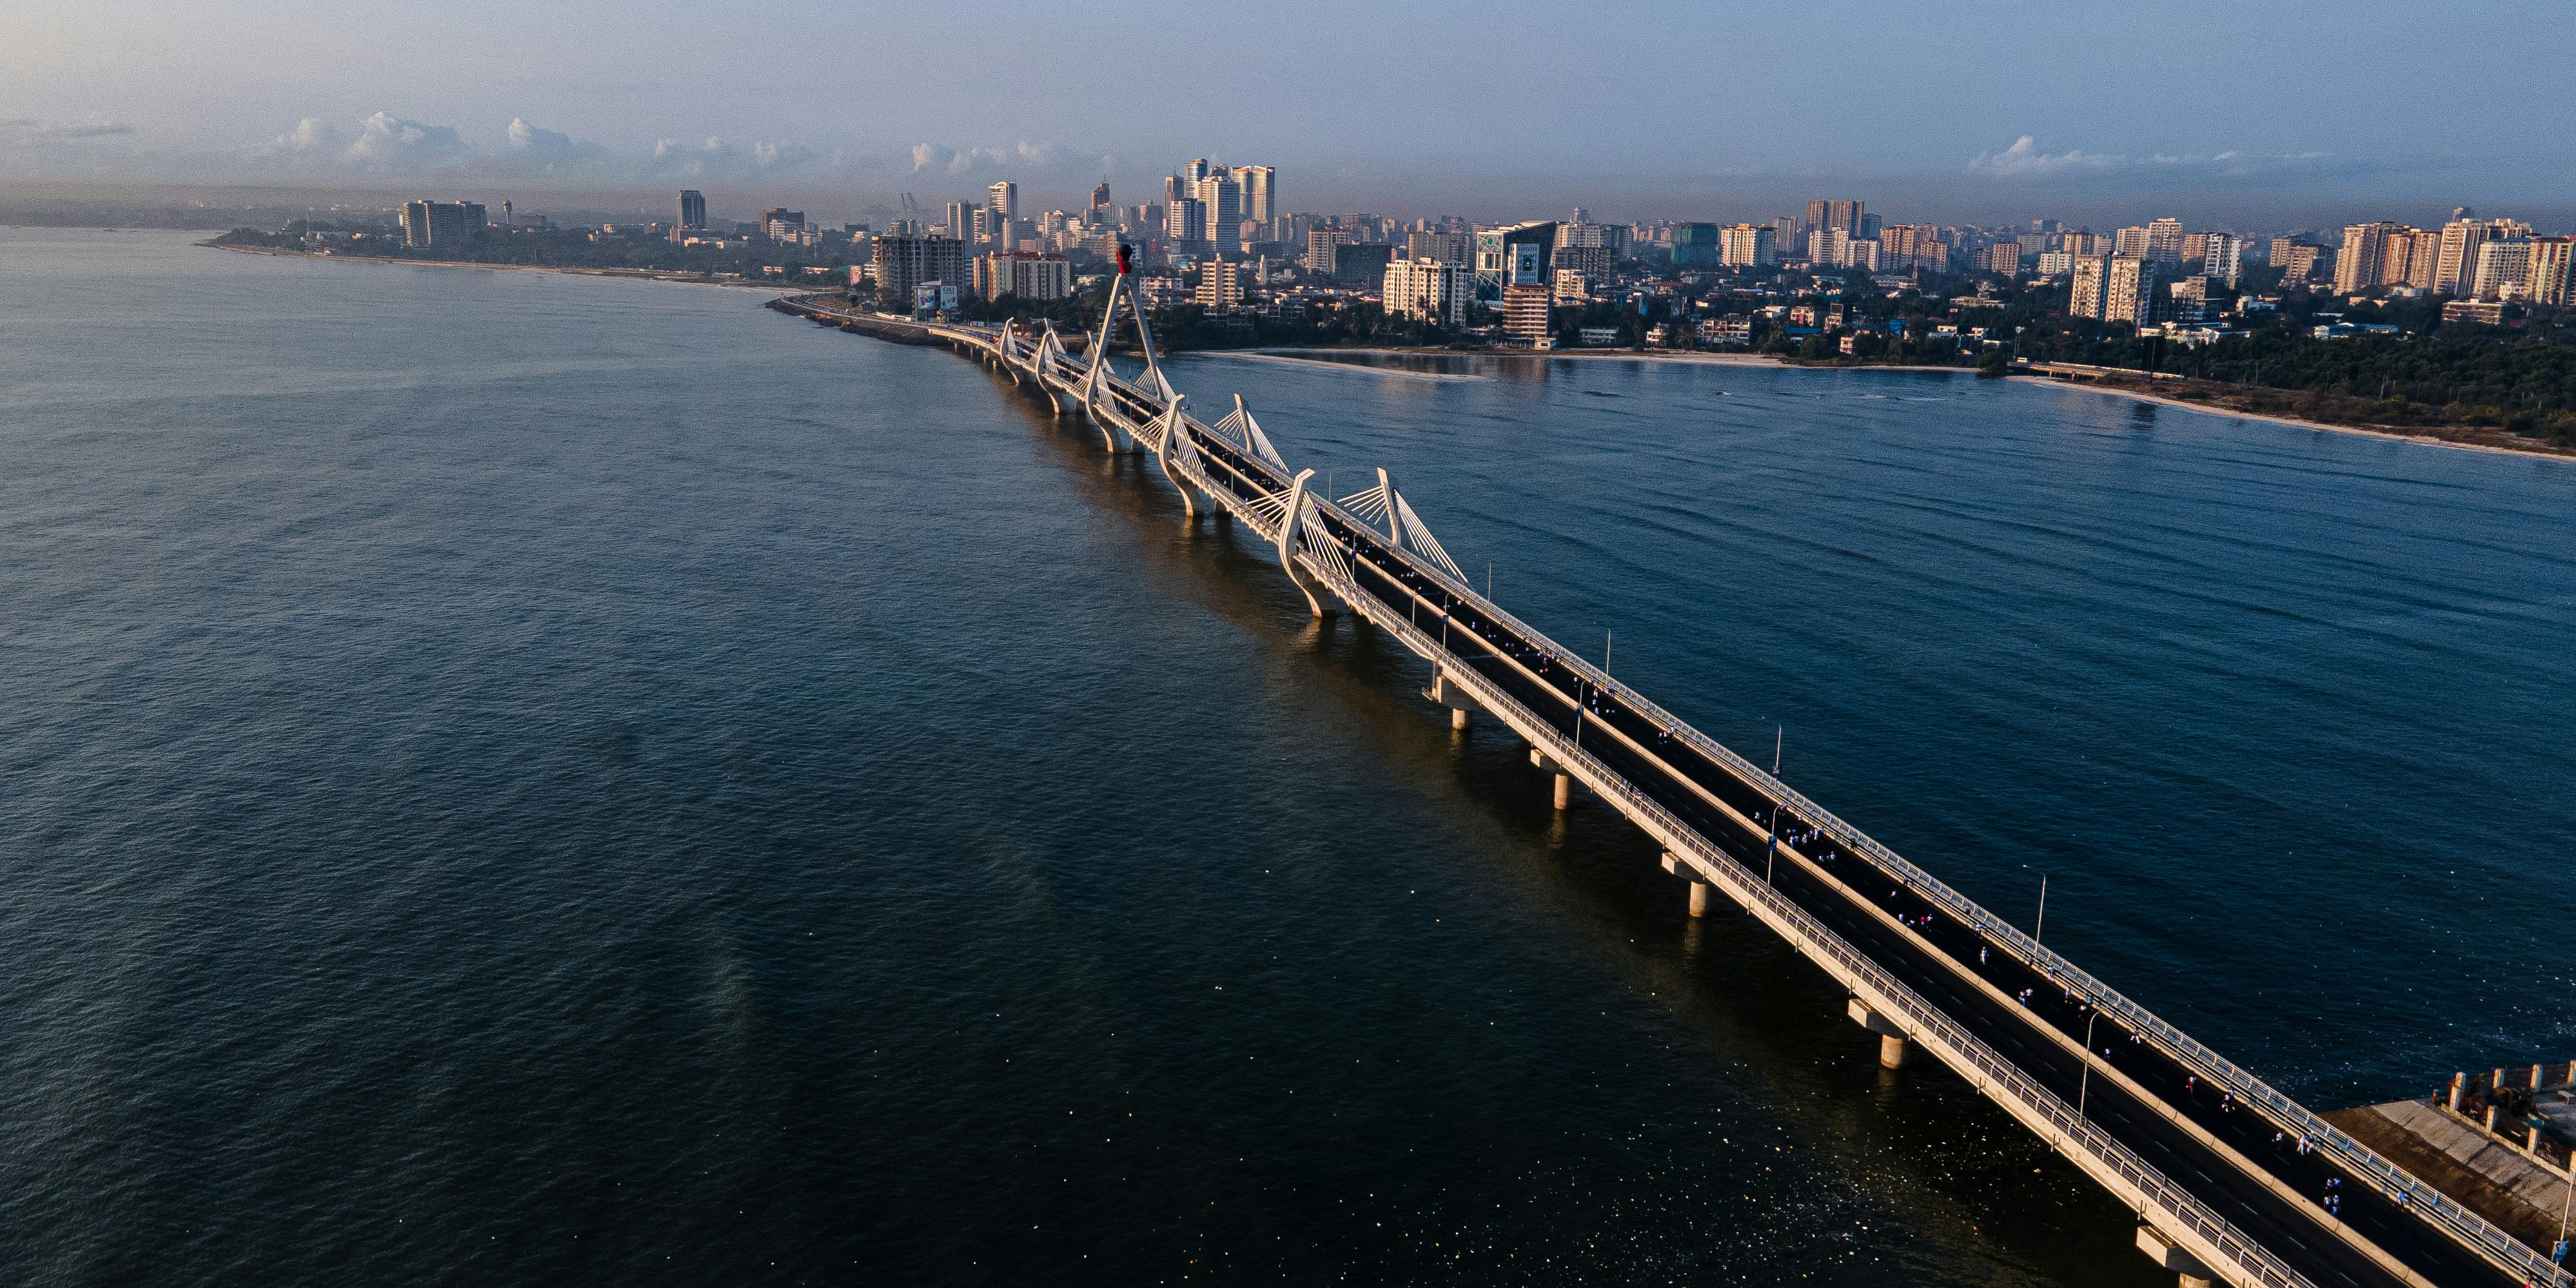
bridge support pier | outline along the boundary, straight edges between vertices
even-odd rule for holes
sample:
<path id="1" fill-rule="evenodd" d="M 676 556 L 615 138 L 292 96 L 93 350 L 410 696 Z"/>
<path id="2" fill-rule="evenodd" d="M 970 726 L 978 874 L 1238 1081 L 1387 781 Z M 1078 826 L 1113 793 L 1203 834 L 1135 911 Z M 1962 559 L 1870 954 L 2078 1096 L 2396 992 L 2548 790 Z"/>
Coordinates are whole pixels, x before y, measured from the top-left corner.
<path id="1" fill-rule="evenodd" d="M 1888 1018 L 1856 997 L 1847 1003 L 1847 1014 L 1854 1022 L 1881 1036 L 1879 1060 L 1882 1067 L 1892 1070 L 1903 1068 L 1910 1056 L 1910 1043 L 1904 1031 Z"/>
<path id="2" fill-rule="evenodd" d="M 2176 1273 L 2178 1277 L 2178 1288 L 2212 1288 L 2214 1273 L 2188 1252 L 2174 1244 L 2149 1226 L 2141 1225 L 2136 1232 L 2137 1247 L 2155 1260 L 2160 1267 Z"/>
<path id="3" fill-rule="evenodd" d="M 1688 907 L 1689 917 L 1698 918 L 1705 917 L 1709 900 L 1710 886 L 1705 882 L 1694 880 L 1689 883 Z"/>
<path id="4" fill-rule="evenodd" d="M 1452 731 L 1468 730 L 1473 706 L 1472 700 L 1443 674 L 1435 676 L 1434 683 L 1423 695 L 1430 700 L 1450 708 Z"/>
<path id="5" fill-rule="evenodd" d="M 1469 730 L 1471 713 L 1463 707 L 1451 709 L 1451 727 L 1453 731 L 1463 732 Z"/>
<path id="6" fill-rule="evenodd" d="M 1563 811 L 1569 807 L 1572 782 L 1570 776 L 1563 771 L 1563 767 L 1548 757 L 1544 752 L 1533 746 L 1529 754 L 1532 767 L 1554 772 L 1553 805 L 1556 810 Z"/>
<path id="7" fill-rule="evenodd" d="M 1554 774 L 1553 791 L 1553 808 L 1561 811 L 1569 809 L 1571 784 L 1570 776 L 1563 773 Z"/>

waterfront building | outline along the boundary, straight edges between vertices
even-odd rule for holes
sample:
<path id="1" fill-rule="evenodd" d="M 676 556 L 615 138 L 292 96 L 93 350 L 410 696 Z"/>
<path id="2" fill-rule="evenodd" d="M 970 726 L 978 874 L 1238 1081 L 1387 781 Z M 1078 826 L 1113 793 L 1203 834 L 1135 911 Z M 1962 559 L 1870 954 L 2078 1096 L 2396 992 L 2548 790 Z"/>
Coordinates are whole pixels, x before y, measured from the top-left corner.
<path id="1" fill-rule="evenodd" d="M 707 226 L 707 210 L 705 198 L 700 190 L 680 190 L 678 197 L 678 228 L 696 231 Z"/>
<path id="2" fill-rule="evenodd" d="M 2141 327 L 2153 322 L 2159 272 L 2157 262 L 2145 256 L 2118 255 L 2109 259 L 2105 273 L 2102 318 L 2105 322 L 2125 321 Z"/>
<path id="3" fill-rule="evenodd" d="M 877 236 L 872 243 L 872 277 L 881 295 L 906 304 L 912 302 L 915 287 L 925 282 L 955 284 L 969 280 L 963 245 L 957 238 L 911 234 Z"/>
<path id="4" fill-rule="evenodd" d="M 488 222 L 486 206 L 472 202 L 437 202 L 418 200 L 406 204 L 399 220 L 407 248 L 455 247 L 482 235 Z"/>
<path id="5" fill-rule="evenodd" d="M 1548 287 L 1534 284 L 1511 284 L 1502 289 L 1503 330 L 1508 339 L 1537 348 L 1552 347 L 1551 291 Z"/>
<path id="6" fill-rule="evenodd" d="M 1547 290 L 1556 224 L 1542 221 L 1484 228 L 1474 232 L 1474 290 L 1479 301 L 1500 302 L 1504 288 L 1519 284 Z"/>
<path id="7" fill-rule="evenodd" d="M 973 288 L 978 296 L 991 301 L 1010 294 L 1024 301 L 1045 302 L 1068 298 L 1072 291 L 1071 264 L 1062 254 L 1029 251 L 994 252 L 976 257 L 973 268 Z"/>
<path id="8" fill-rule="evenodd" d="M 1211 312 L 1228 311 L 1243 303 L 1244 293 L 1240 262 L 1213 258 L 1202 265 L 1193 298 L 1198 306 Z"/>
<path id="9" fill-rule="evenodd" d="M 2108 258 L 2100 256 L 2073 257 L 2071 264 L 2071 291 L 2068 309 L 2069 316 L 2097 319 L 2103 318 L 2108 272 Z"/>
<path id="10" fill-rule="evenodd" d="M 1468 306 L 1472 296 L 1472 273 L 1466 266 L 1453 260 L 1416 257 L 1390 260 L 1382 278 L 1381 299 L 1388 315 L 1429 322 L 1446 328 L 1463 329 L 1467 324 Z"/>

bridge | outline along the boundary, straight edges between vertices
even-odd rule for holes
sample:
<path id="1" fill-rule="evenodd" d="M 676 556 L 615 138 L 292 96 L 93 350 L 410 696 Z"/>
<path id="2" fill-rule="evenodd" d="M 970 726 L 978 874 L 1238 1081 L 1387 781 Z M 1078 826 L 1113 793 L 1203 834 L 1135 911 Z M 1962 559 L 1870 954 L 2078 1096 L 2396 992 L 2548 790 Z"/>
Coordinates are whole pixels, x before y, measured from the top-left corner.
<path id="1" fill-rule="evenodd" d="M 1242 525 L 1269 547 L 1317 617 L 1346 612 L 1386 632 L 1429 665 L 1427 698 L 1463 730 L 1479 712 L 1517 734 L 1563 809 L 1577 784 L 1657 840 L 1696 917 L 1718 891 L 1786 940 L 1849 991 L 1848 1016 L 1878 1037 L 1881 1063 L 1899 1068 L 1921 1051 L 1947 1066 L 2138 1214 L 2138 1246 L 2191 1288 L 2216 1280 L 2246 1288 L 2570 1286 L 2566 1271 L 1645 697 L 1478 593 L 1387 471 L 1347 497 L 1323 496 L 1310 469 L 1294 469 L 1239 396 L 1210 422 L 1165 377 L 1128 275 L 1113 281 L 1098 332 L 1075 355 L 1054 331 L 904 320 L 806 296 L 773 302 L 781 310 L 902 341 L 946 345 L 989 364 L 1064 417 L 1088 421 L 1109 451 L 1150 451 L 1195 524 L 1202 510 Z M 1139 369 L 1122 376 L 1108 359 L 1122 300 L 1134 329 Z"/>

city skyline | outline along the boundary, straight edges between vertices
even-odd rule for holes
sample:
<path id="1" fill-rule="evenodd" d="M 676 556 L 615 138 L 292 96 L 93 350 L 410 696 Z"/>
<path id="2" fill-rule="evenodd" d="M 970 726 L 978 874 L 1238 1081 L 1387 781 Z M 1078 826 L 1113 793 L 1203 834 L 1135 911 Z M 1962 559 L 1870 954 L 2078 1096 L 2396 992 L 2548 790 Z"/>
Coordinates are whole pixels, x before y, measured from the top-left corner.
<path id="1" fill-rule="evenodd" d="M 2390 213 L 2424 220 L 2458 204 L 2576 209 L 2576 140 L 2484 116 L 2478 129 L 2385 87 L 2437 82 L 2477 91 L 2494 72 L 2470 50 L 2383 40 L 2404 12 L 2388 6 L 2277 10 L 2255 31 L 2234 10 L 2180 5 L 2143 31 L 2120 20 L 2029 5 L 1890 41 L 1834 41 L 1840 10 L 1803 11 L 1797 23 L 1747 8 L 1597 19 L 1598 76 L 1536 92 L 1486 66 L 1469 43 L 1335 42 L 1328 53 L 1248 19 L 1137 5 L 1024 32 L 1057 55 L 987 82 L 939 51 L 965 48 L 982 24 L 930 8 L 853 17 L 818 8 L 757 11 L 800 32 L 673 40 L 700 10 L 648 4 L 629 30 L 603 31 L 588 15 L 545 5 L 475 12 L 359 64 L 339 53 L 370 44 L 363 18 L 269 2 L 230 6 L 219 17 L 151 0 L 111 18 L 60 5 L 0 22 L 0 181 L 15 185 L 233 184 L 313 192 L 402 191 L 434 179 L 603 198 L 687 185 L 822 206 L 946 200 L 1015 178 L 1036 207 L 1076 205 L 1094 182 L 1137 190 L 1194 155 L 1294 172 L 1299 206 L 1501 216 L 1585 203 L 1614 218 L 1752 218 L 1820 186 L 1857 188 L 1939 220 L 2099 219 L 2148 201 L 2202 222 L 2327 225 Z M 2491 5 L 2453 15 L 2461 26 L 2526 32 L 2509 88 L 2512 103 L 2564 100 L 2570 38 L 2533 6 Z M 880 59 L 841 102 L 806 87 L 891 33 L 922 54 L 920 69 Z M 515 40 L 496 53 L 486 22 L 509 22 Z M 1473 21 L 1513 26 L 1508 7 L 1475 9 Z M 1208 60 L 1229 69 L 1210 111 Z M 1392 24 L 1441 26 L 1438 10 Z M 266 67 L 257 78 L 206 69 Z M 1388 20 L 1354 8 L 1350 24 Z"/>

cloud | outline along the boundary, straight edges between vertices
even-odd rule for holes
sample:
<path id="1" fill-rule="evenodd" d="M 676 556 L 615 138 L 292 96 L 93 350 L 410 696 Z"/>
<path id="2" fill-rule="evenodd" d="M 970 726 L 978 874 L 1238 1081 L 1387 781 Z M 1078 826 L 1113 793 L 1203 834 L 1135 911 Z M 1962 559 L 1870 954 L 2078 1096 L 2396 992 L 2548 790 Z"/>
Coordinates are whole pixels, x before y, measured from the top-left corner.
<path id="1" fill-rule="evenodd" d="M 361 123 L 357 139 L 348 146 L 345 155 L 350 162 L 367 169 L 412 171 L 439 167 L 467 159 L 468 149 L 455 127 L 429 124 L 378 111 Z"/>
<path id="2" fill-rule="evenodd" d="M 2142 156 L 2084 152 L 2080 148 L 2052 154 L 2039 150 L 2033 135 L 2023 135 L 2003 151 L 1980 153 L 1967 164 L 1969 172 L 1996 179 L 2036 179 L 2084 176 L 2176 178 L 2223 177 L 2245 179 L 2290 176 L 2356 175 L 2376 168 L 2363 163 L 2339 161 L 2323 152 L 2250 156 L 2231 149 L 2211 154 L 2157 154 Z"/>
<path id="3" fill-rule="evenodd" d="M 52 145 L 81 144 L 133 136 L 137 132 L 131 124 L 97 121 L 74 124 L 23 118 L 0 120 L 0 147 L 40 147 Z"/>
<path id="4" fill-rule="evenodd" d="M 609 160 L 609 150 L 600 145 L 576 140 L 564 133 L 536 126 L 515 116 L 505 132 L 505 160 L 517 168 L 546 173 L 558 173 L 597 165 Z"/>
<path id="5" fill-rule="evenodd" d="M 945 145 L 921 142 L 911 149 L 911 173 L 963 174 L 1006 171 L 1044 176 L 1059 176 L 1075 172 L 1104 174 L 1115 167 L 1114 157 L 1104 154 L 1092 156 L 1054 145 L 1041 145 L 1024 140 L 1007 147 L 969 147 L 962 150 Z"/>
<path id="6" fill-rule="evenodd" d="M 646 172 L 652 177 L 721 179 L 773 174 L 803 166 L 815 157 L 813 150 L 797 143 L 755 142 L 741 148 L 716 137 L 709 137 L 703 144 L 691 145 L 675 139 L 661 139 L 654 144 Z"/>
<path id="7" fill-rule="evenodd" d="M 2054 155 L 2038 152 L 2032 135 L 2022 135 L 2010 147 L 1999 153 L 1982 153 L 1970 161 L 1968 169 L 1993 175 L 2015 177 L 2061 173 L 2072 170 L 2102 170 L 2119 164 L 2125 159 L 2073 150 Z"/>

